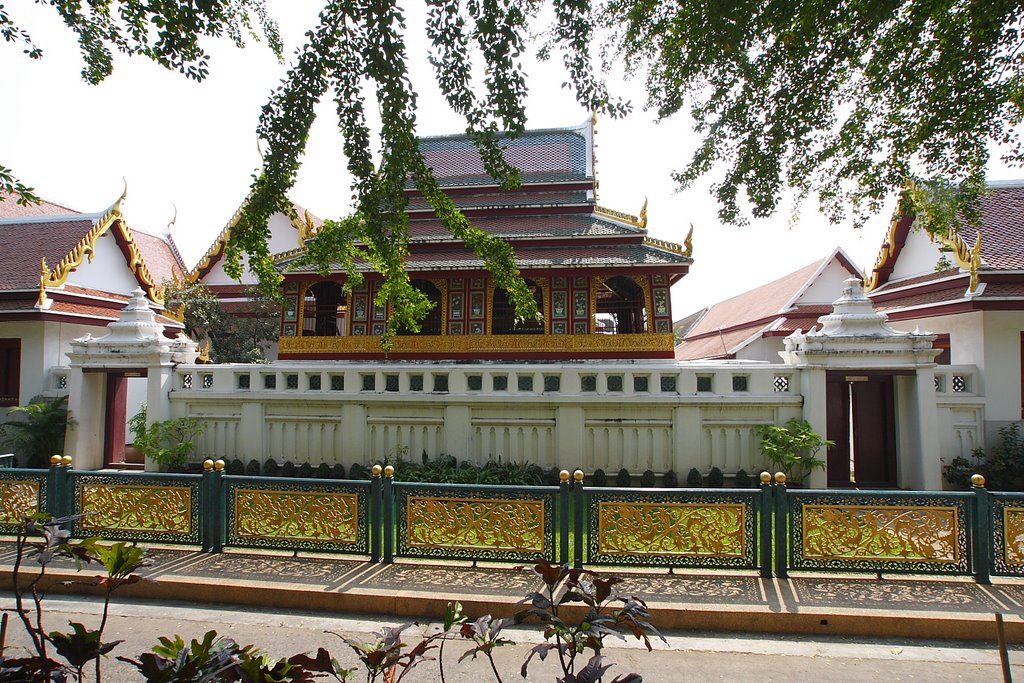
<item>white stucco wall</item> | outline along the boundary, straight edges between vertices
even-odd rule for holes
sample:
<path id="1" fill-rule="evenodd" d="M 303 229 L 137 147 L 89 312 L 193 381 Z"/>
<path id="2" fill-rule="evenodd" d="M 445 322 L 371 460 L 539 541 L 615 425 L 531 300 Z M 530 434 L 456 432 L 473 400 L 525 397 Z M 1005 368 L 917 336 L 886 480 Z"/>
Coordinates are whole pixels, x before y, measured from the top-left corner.
<path id="1" fill-rule="evenodd" d="M 133 273 L 126 263 L 125 258 L 117 244 L 113 235 L 109 231 L 98 239 L 92 261 L 83 265 L 69 275 L 67 282 L 77 286 L 111 292 L 129 293 L 139 285 Z"/>
<path id="2" fill-rule="evenodd" d="M 1021 419 L 1021 333 L 1024 329 L 1024 312 L 996 311 L 987 311 L 984 315 L 984 344 L 983 355 L 987 367 L 985 393 L 987 399 L 986 418 L 988 422 L 1002 422 L 1017 421 Z"/>
<path id="3" fill-rule="evenodd" d="M 839 262 L 837 258 L 833 258 L 810 286 L 800 295 L 795 303 L 802 305 L 822 304 L 830 305 L 839 297 L 843 289 L 845 280 L 853 274 Z"/>
<path id="4" fill-rule="evenodd" d="M 937 263 L 941 255 L 938 243 L 932 241 L 928 235 L 922 230 L 912 229 L 907 237 L 906 242 L 895 264 L 894 269 L 888 280 L 892 281 L 934 272 Z"/>
<path id="5" fill-rule="evenodd" d="M 739 351 L 736 356 L 738 360 L 745 360 L 766 362 L 776 364 L 780 364 L 783 362 L 779 354 L 784 348 L 784 337 L 763 337 L 756 340 Z"/>
<path id="6" fill-rule="evenodd" d="M 268 225 L 270 235 L 268 245 L 271 255 L 295 249 L 301 246 L 298 236 L 298 232 L 285 214 L 277 213 L 269 218 Z M 239 284 L 239 282 L 228 276 L 223 270 L 223 258 L 213 266 L 207 275 L 203 278 L 203 282 L 208 285 L 228 285 Z M 241 284 L 255 284 L 256 280 L 248 270 L 247 263 L 243 255 L 243 274 Z"/>

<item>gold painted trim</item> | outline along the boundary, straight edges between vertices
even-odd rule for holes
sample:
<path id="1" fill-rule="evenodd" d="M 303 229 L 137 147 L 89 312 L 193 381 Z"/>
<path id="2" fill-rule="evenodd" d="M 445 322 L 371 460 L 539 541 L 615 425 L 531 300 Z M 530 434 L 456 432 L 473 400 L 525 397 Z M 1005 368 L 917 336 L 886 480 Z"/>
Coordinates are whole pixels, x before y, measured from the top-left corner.
<path id="1" fill-rule="evenodd" d="M 164 304 L 163 287 L 154 282 L 153 278 L 143 260 L 140 252 L 121 210 L 121 205 L 126 197 L 127 187 L 117 201 L 106 210 L 76 245 L 51 269 L 47 267 L 45 259 L 41 259 L 40 291 L 38 301 L 40 307 L 44 306 L 47 299 L 46 290 L 63 286 L 71 273 L 77 269 L 87 259 L 91 263 L 94 257 L 96 245 L 100 237 L 113 228 L 117 229 L 128 250 L 127 264 L 139 282 L 144 288 L 149 299 L 154 303 Z"/>
<path id="2" fill-rule="evenodd" d="M 739 548 L 733 552 L 702 553 L 679 550 L 675 552 L 667 551 L 658 552 L 608 549 L 605 510 L 613 508 L 629 508 L 636 509 L 659 508 L 708 509 L 719 509 L 737 513 L 741 521 L 746 513 L 746 507 L 743 503 L 733 504 L 676 503 L 648 503 L 601 501 L 598 505 L 598 539 L 599 547 L 598 552 L 603 555 L 635 555 L 669 557 L 694 556 L 702 557 L 741 558 L 745 557 L 745 551 L 748 540 L 745 526 L 741 524 L 739 530 Z"/>
<path id="3" fill-rule="evenodd" d="M 599 288 L 605 281 L 604 276 L 591 276 L 589 284 L 588 318 L 589 320 L 589 332 L 593 333 L 596 328 L 597 298 L 597 293 Z"/>
<path id="4" fill-rule="evenodd" d="M 691 222 L 689 231 L 684 241 L 684 247 L 682 255 L 692 259 L 693 251 L 693 238 L 694 226 Z"/>
<path id="5" fill-rule="evenodd" d="M 650 332 L 650 328 L 653 323 L 654 314 L 653 303 L 653 297 L 650 282 L 650 278 L 646 275 L 635 275 L 630 278 L 642 289 L 644 295 L 645 309 L 646 314 L 644 323 L 645 325 L 645 332 Z"/>
<path id="6" fill-rule="evenodd" d="M 649 198 L 645 197 L 639 216 L 639 220 L 637 222 L 638 227 L 642 229 L 646 229 L 648 220 L 647 215 L 648 203 L 648 199 Z"/>
<path id="7" fill-rule="evenodd" d="M 192 490 L 190 486 L 169 486 L 135 485 L 97 483 L 95 484 L 83 484 L 79 497 L 79 502 L 81 509 L 92 509 L 87 500 L 90 493 L 102 490 L 112 491 L 123 490 L 150 491 L 170 491 L 182 493 L 187 507 L 185 519 L 188 528 L 184 530 L 172 529 L 155 529 L 148 527 L 119 526 L 113 527 L 95 524 L 96 517 L 86 515 L 76 523 L 80 530 L 90 529 L 103 530 L 108 529 L 138 531 L 156 531 L 163 534 L 182 536 L 190 535 L 193 531 L 191 512 L 193 503 Z"/>
<path id="8" fill-rule="evenodd" d="M 650 246 L 668 251 L 688 258 L 690 255 L 684 247 L 676 243 L 647 236 L 644 237 L 644 246 Z M 690 247 L 690 252 L 692 252 L 692 244 Z"/>
<path id="9" fill-rule="evenodd" d="M 933 236 L 943 245 L 950 248 L 959 267 L 969 272 L 970 277 L 969 286 L 969 292 L 974 293 L 979 285 L 978 271 L 981 265 L 981 253 L 982 236 L 979 229 L 973 248 L 969 246 L 960 234 L 955 232 L 953 237 L 937 233 Z"/>
<path id="10" fill-rule="evenodd" d="M 448 301 L 449 287 L 449 280 L 446 278 L 439 278 L 432 281 L 440 293 L 441 319 L 442 323 L 440 333 L 443 337 L 448 335 L 448 311 L 449 305 Z"/>
<path id="11" fill-rule="evenodd" d="M 408 521 L 406 539 L 408 546 L 412 548 L 455 548 L 471 550 L 512 551 L 522 552 L 527 551 L 533 551 L 540 554 L 544 552 L 545 530 L 545 516 L 544 501 L 537 499 L 523 499 L 483 498 L 427 496 L 409 496 L 406 500 L 406 513 Z M 412 508 L 414 504 L 421 501 L 428 503 L 439 503 L 446 506 L 454 503 L 495 505 L 500 504 L 516 504 L 521 506 L 534 508 L 539 520 L 536 533 L 540 541 L 539 546 L 522 543 L 517 546 L 450 544 L 426 543 L 413 540 L 412 535 L 414 530 Z"/>
<path id="12" fill-rule="evenodd" d="M 900 202 L 893 214 L 884 240 L 882 244 L 870 275 L 865 274 L 864 281 L 865 292 L 869 292 L 876 288 L 880 285 L 880 271 L 887 267 L 895 254 L 896 233 L 899 225 L 908 215 L 907 196 L 905 192 L 901 197 Z"/>
<path id="13" fill-rule="evenodd" d="M 805 504 L 802 511 L 803 541 L 802 553 L 807 559 L 854 561 L 875 560 L 882 560 L 894 562 L 925 562 L 941 564 L 956 564 L 959 560 L 959 546 L 955 537 L 959 525 L 959 509 L 953 506 L 913 506 L 891 505 L 811 505 Z M 808 513 L 815 510 L 870 511 L 889 510 L 911 512 L 938 512 L 952 515 L 952 526 L 954 538 L 948 542 L 953 554 L 953 558 L 905 557 L 863 554 L 854 556 L 846 555 L 809 554 L 807 544 L 810 530 L 808 524 L 812 515 Z"/>
<path id="14" fill-rule="evenodd" d="M 395 336 L 390 354 L 394 356 L 413 353 L 441 353 L 454 355 L 516 351 L 527 353 L 552 353 L 571 354 L 608 352 L 623 353 L 660 352 L 671 353 L 674 347 L 674 339 L 671 333 L 610 334 L 564 335 L 540 334 L 462 336 Z M 296 336 L 279 338 L 279 353 L 295 355 L 311 354 L 346 355 L 370 355 L 382 353 L 379 338 L 370 336 Z"/>
<path id="15" fill-rule="evenodd" d="M 485 331 L 488 338 L 492 336 L 492 325 L 493 321 L 494 301 L 496 287 L 496 283 L 492 279 L 488 278 L 487 282 L 486 301 L 486 318 Z"/>
<path id="16" fill-rule="evenodd" d="M 235 489 L 234 532 L 238 537 L 277 540 L 283 539 L 308 541 L 313 540 L 325 542 L 346 543 L 353 544 L 359 542 L 359 495 L 354 493 L 344 493 L 321 491 L 276 490 L 256 489 L 240 489 Z M 271 535 L 245 532 L 240 529 L 240 524 L 243 520 L 243 516 L 239 514 L 238 507 L 239 499 L 242 494 L 262 494 L 270 496 L 277 495 L 289 497 L 309 498 L 326 496 L 333 500 L 349 500 L 353 515 L 347 531 L 353 532 L 348 536 L 340 537 L 334 536 L 330 537 L 302 535 Z"/>
<path id="17" fill-rule="evenodd" d="M 622 221 L 638 228 L 641 228 L 640 219 L 635 215 L 617 211 L 607 208 L 595 205 L 594 212 L 600 215 Z"/>

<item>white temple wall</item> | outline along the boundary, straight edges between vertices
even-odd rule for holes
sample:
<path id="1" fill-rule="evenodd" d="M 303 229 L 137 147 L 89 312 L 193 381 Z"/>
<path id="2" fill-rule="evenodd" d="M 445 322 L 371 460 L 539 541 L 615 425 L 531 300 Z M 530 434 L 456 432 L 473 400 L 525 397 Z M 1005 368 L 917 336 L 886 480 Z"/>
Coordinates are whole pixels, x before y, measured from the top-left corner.
<path id="1" fill-rule="evenodd" d="M 103 328 L 49 321 L 12 321 L 3 324 L 2 337 L 21 339 L 19 404 L 25 405 L 36 395 L 59 395 L 67 393 L 66 384 L 59 379 L 67 373 L 60 368 L 66 368 L 67 362 L 65 354 L 70 348 L 71 340 L 91 332 L 95 334 Z M 6 418 L 7 408 L 0 408 L 0 421 Z"/>
<path id="2" fill-rule="evenodd" d="M 96 240 L 95 249 L 90 260 L 88 268 L 77 268 L 70 273 L 67 280 L 68 284 L 109 292 L 130 292 L 138 286 L 138 281 L 126 262 L 113 234 L 109 230 Z"/>
<path id="3" fill-rule="evenodd" d="M 425 451 L 431 458 L 444 452 L 481 465 L 491 459 L 612 473 L 623 467 L 638 475 L 648 468 L 660 473 L 672 468 L 682 479 L 693 466 L 706 475 L 713 466 L 730 475 L 743 468 L 752 474 L 763 464 L 755 432 L 760 424 L 785 421 L 803 414 L 797 370 L 776 366 L 737 363 L 684 365 L 669 361 L 628 364 L 406 364 L 391 366 L 347 363 L 201 366 L 178 366 L 171 395 L 172 416 L 193 415 L 209 423 L 198 443 L 197 457 L 303 463 L 370 463 L 397 456 L 418 460 Z M 697 392 L 698 376 L 711 379 L 715 392 Z"/>

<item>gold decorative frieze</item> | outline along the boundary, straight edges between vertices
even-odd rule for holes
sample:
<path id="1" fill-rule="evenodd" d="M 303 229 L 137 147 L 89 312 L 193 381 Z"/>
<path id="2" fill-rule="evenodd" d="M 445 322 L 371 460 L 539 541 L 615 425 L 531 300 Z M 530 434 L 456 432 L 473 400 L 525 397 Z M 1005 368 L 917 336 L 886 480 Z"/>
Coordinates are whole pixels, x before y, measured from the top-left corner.
<path id="1" fill-rule="evenodd" d="M 358 495 L 354 493 L 336 493 L 309 491 L 283 491 L 252 489 L 236 489 L 234 496 L 234 531 L 237 536 L 245 538 L 314 540 L 341 543 L 356 543 L 359 539 L 359 514 Z"/>
<path id="2" fill-rule="evenodd" d="M 418 497 L 410 496 L 407 501 L 407 542 L 409 547 L 529 552 L 541 554 L 545 553 L 544 540 L 544 502 L 539 500 L 489 499 L 442 497 Z"/>
<path id="3" fill-rule="evenodd" d="M 22 522 L 23 515 L 38 512 L 40 486 L 40 482 L 36 480 L 6 480 L 0 480 L 0 523 L 7 524 L 18 524 Z"/>
<path id="4" fill-rule="evenodd" d="M 152 531 L 175 535 L 188 535 L 193 532 L 191 519 L 192 503 L 192 489 L 187 487 L 101 484 L 82 484 L 79 509 L 90 513 L 77 523 L 81 531 Z"/>
<path id="5" fill-rule="evenodd" d="M 1004 507 L 1003 514 L 1004 529 L 1003 533 L 1004 543 L 1004 554 L 1006 565 L 1024 566 L 1024 507 Z"/>
<path id="6" fill-rule="evenodd" d="M 745 557 L 747 539 L 745 531 L 745 508 L 743 504 L 668 503 L 624 502 L 601 501 L 598 509 L 599 553 L 617 555 L 700 556 L 705 557 L 738 558 Z"/>
<path id="7" fill-rule="evenodd" d="M 635 227 L 640 227 L 638 216 L 618 211 L 599 206 L 595 206 L 594 210 L 596 214 L 615 219 L 626 223 Z"/>
<path id="8" fill-rule="evenodd" d="M 676 243 L 647 236 L 644 239 L 644 244 L 668 251 L 682 256 L 689 257 L 692 252 L 692 245 L 686 248 Z"/>
<path id="9" fill-rule="evenodd" d="M 645 334 L 531 335 L 395 336 L 390 354 L 431 353 L 460 354 L 517 351 L 537 353 L 580 353 L 673 352 L 674 340 L 672 333 L 647 333 Z M 354 336 L 298 336 L 279 338 L 279 354 L 381 354 L 380 338 Z"/>
<path id="10" fill-rule="evenodd" d="M 938 506 L 932 507 L 874 505 L 803 505 L 803 556 L 808 559 L 825 560 L 881 560 L 899 562 L 955 563 L 959 561 L 957 537 L 959 519 L 957 507 Z"/>

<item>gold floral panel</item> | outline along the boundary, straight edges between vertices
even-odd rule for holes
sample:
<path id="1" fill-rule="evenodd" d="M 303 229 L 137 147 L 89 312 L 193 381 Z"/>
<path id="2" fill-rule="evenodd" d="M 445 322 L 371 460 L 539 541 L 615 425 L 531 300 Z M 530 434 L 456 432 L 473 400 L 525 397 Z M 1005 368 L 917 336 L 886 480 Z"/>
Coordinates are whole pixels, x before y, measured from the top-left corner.
<path id="1" fill-rule="evenodd" d="M 837 505 L 804 505 L 802 513 L 803 523 L 802 551 L 804 559 L 813 560 L 908 562 L 934 564 L 954 564 L 960 561 L 958 537 L 959 523 L 959 508 L 950 506 Z"/>
<path id="2" fill-rule="evenodd" d="M 1024 566 L 1024 508 L 1007 506 L 1003 510 L 1003 522 L 1004 556 L 1006 565 Z"/>
<path id="3" fill-rule="evenodd" d="M 187 536 L 193 533 L 192 487 L 101 484 L 83 483 L 79 491 L 79 510 L 88 514 L 78 524 L 79 529 L 106 532 L 112 531 L 155 532 L 172 536 Z"/>
<path id="4" fill-rule="evenodd" d="M 601 555 L 644 555 L 737 558 L 746 557 L 746 507 L 743 503 L 729 504 L 601 501 L 598 506 L 598 522 L 599 544 L 597 550 Z"/>
<path id="5" fill-rule="evenodd" d="M 39 512 L 40 488 L 40 482 L 36 480 L 0 479 L 0 524 L 16 525 L 21 523 L 24 514 Z"/>
<path id="6" fill-rule="evenodd" d="M 391 354 L 414 353 L 453 353 L 458 354 L 488 352 L 581 353 L 663 352 L 670 355 L 674 347 L 674 336 L 670 333 L 647 333 L 614 335 L 594 334 L 568 335 L 553 335 L 549 334 L 529 335 L 399 336 L 395 339 Z M 279 353 L 296 355 L 309 354 L 345 354 L 372 355 L 381 353 L 379 338 L 365 336 L 309 337 L 282 337 L 279 341 Z"/>
<path id="7" fill-rule="evenodd" d="M 239 538 L 314 541 L 318 542 L 356 544 L 359 540 L 359 502 L 357 493 L 343 493 L 263 490 L 257 489 L 236 489 L 234 495 L 234 532 Z"/>
<path id="8" fill-rule="evenodd" d="M 406 503 L 407 527 L 406 539 L 409 548 L 509 552 L 541 554 L 545 553 L 545 504 L 543 500 L 531 500 L 408 496 Z"/>

